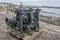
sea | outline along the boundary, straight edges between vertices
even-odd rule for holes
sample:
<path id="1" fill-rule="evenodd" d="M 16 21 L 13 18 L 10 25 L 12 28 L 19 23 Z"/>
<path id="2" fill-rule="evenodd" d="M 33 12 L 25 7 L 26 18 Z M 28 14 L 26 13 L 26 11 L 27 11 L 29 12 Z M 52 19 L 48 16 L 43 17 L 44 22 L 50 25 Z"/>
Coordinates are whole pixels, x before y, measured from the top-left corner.
<path id="1" fill-rule="evenodd" d="M 47 13 L 43 13 L 43 15 L 48 16 L 60 17 L 60 9 L 48 8 L 39 8 L 43 11 Z"/>
<path id="2" fill-rule="evenodd" d="M 40 5 L 43 6 L 51 6 L 56 7 L 60 7 L 60 0 L 42 0 L 44 1 L 40 1 Z M 50 8 L 39 8 L 43 10 L 43 11 L 50 12 L 52 13 L 47 13 L 48 15 L 59 16 L 60 18 L 60 9 Z M 46 15 L 45 13 L 44 15 Z"/>

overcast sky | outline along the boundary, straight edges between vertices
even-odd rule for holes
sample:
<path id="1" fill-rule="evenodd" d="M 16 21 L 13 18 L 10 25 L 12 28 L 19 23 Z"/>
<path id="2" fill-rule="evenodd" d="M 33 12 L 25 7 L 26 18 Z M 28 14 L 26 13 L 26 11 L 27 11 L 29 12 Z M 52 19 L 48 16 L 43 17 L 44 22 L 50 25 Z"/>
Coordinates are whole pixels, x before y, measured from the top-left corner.
<path id="1" fill-rule="evenodd" d="M 54 5 L 55 6 L 59 5 L 58 6 L 60 5 L 60 0 L 0 0 L 0 2 L 5 2 L 9 3 L 20 4 L 21 1 L 24 5 L 47 5 L 50 6 L 48 5 L 53 6 Z"/>

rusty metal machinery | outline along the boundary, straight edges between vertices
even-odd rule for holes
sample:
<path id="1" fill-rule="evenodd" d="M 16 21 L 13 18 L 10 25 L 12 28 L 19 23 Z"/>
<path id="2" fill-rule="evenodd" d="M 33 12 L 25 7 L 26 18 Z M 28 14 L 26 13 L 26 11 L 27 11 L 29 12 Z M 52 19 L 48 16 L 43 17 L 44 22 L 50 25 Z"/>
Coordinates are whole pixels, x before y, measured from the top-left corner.
<path id="1" fill-rule="evenodd" d="M 11 28 L 21 33 L 19 35 L 21 38 L 25 36 L 24 33 L 26 33 L 30 35 L 32 35 L 33 31 L 39 31 L 39 25 L 38 21 L 39 19 L 39 15 L 40 9 L 35 8 L 37 9 L 29 8 L 22 8 L 15 10 L 16 16 L 14 16 L 10 18 L 6 18 L 5 20 L 6 24 L 11 26 Z"/>

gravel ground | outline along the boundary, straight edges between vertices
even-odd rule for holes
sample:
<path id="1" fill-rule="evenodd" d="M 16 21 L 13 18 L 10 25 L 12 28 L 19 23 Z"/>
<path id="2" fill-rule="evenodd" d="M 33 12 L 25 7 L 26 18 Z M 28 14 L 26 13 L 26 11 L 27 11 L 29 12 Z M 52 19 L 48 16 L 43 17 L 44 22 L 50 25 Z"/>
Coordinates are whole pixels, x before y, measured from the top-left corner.
<path id="1" fill-rule="evenodd" d="M 12 38 L 7 32 L 7 25 L 5 23 L 5 17 L 9 17 L 12 16 L 5 13 L 1 12 L 0 13 L 0 40 L 13 40 L 13 36 Z"/>
<path id="2" fill-rule="evenodd" d="M 28 36 L 23 39 L 26 40 L 60 40 L 60 27 L 58 26 L 57 26 L 43 22 L 39 22 L 40 24 L 41 29 L 40 30 L 39 32 L 34 32 L 32 36 Z M 0 13 L 0 40 L 14 40 L 16 39 L 12 37 L 6 33 L 7 31 L 7 26 L 4 21 L 5 17 L 7 17 L 11 16 L 4 13 Z"/>
<path id="3" fill-rule="evenodd" d="M 7 32 L 7 27 L 4 20 L 7 15 L 2 13 L 0 13 L 0 40 L 10 40 L 7 35 L 6 30 Z"/>
<path id="4" fill-rule="evenodd" d="M 43 33 L 41 37 L 43 40 L 60 40 L 60 27 L 58 26 L 57 26 L 50 24 L 44 22 L 40 22 L 40 26 L 43 30 Z"/>

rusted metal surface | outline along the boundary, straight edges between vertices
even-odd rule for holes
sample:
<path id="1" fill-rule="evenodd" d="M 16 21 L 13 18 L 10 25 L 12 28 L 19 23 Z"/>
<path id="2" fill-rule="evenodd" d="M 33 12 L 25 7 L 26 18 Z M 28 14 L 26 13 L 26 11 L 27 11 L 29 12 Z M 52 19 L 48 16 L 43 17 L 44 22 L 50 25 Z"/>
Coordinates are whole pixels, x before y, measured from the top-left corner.
<path id="1" fill-rule="evenodd" d="M 5 14 L 7 13 L 0 12 L 0 40 L 13 40 L 13 39 L 7 32 L 7 25 L 5 23 L 5 17 L 9 17 L 11 15 Z"/>

